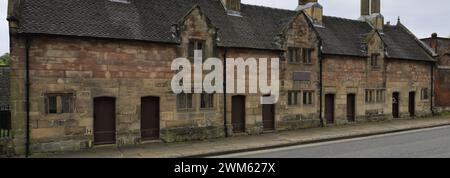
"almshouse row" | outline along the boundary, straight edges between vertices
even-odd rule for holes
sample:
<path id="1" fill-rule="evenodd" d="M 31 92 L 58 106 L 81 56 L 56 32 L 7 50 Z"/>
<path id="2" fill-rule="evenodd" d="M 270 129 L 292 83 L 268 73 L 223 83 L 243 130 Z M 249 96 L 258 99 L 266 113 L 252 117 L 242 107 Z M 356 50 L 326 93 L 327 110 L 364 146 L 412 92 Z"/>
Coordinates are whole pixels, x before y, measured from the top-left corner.
<path id="1" fill-rule="evenodd" d="M 150 140 L 161 140 L 167 142 L 194 140 L 246 134 L 259 134 L 268 131 L 277 131 L 345 124 L 370 120 L 417 117 L 432 115 L 434 53 L 419 41 L 399 21 L 397 25 L 385 25 L 380 10 L 380 1 L 361 0 L 361 19 L 354 20 L 322 16 L 322 6 L 316 1 L 300 1 L 297 10 L 293 11 L 241 4 L 239 0 L 135 0 L 127 2 L 107 0 L 92 0 L 77 2 L 66 0 L 50 3 L 46 0 L 38 1 L 10 1 L 9 14 L 12 62 L 11 67 L 11 107 L 12 127 L 16 134 L 14 142 L 17 153 L 62 151 L 88 149 L 101 144 L 131 145 Z M 280 101 L 272 105 L 260 105 L 261 94 L 174 94 L 169 83 L 176 72 L 170 69 L 172 61 L 179 57 L 193 57 L 193 50 L 202 50 L 205 57 L 230 58 L 280 58 Z"/>

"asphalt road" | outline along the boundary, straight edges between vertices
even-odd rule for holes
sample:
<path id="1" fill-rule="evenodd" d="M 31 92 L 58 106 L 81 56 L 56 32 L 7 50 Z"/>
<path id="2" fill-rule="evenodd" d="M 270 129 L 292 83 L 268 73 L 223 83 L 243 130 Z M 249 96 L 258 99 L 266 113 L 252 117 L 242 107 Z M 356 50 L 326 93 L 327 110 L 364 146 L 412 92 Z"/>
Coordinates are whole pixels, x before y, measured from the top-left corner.
<path id="1" fill-rule="evenodd" d="M 440 127 L 436 128 L 419 130 L 389 134 L 360 138 L 320 143 L 315 144 L 303 145 L 267 150 L 217 156 L 223 158 L 450 158 L 450 127 Z"/>

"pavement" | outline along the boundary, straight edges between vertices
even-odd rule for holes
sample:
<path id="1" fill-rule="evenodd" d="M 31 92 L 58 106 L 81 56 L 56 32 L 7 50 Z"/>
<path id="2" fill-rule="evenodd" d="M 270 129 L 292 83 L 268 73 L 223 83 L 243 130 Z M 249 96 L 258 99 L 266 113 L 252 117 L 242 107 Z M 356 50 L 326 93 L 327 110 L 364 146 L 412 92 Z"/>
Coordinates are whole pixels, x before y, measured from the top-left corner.
<path id="1" fill-rule="evenodd" d="M 407 131 L 411 130 L 431 128 L 443 126 L 450 126 L 450 117 L 441 117 L 386 121 L 380 122 L 372 122 L 358 123 L 340 126 L 334 126 L 330 127 L 268 133 L 260 135 L 249 135 L 215 139 L 200 141 L 196 141 L 177 143 L 164 143 L 160 142 L 150 143 L 146 143 L 130 147 L 122 147 L 108 146 L 96 147 L 92 149 L 83 151 L 64 153 L 38 154 L 33 155 L 33 157 L 69 158 L 169 158 L 192 157 L 205 157 L 245 152 L 263 150 L 316 143 L 363 137 Z M 330 153 L 326 156 L 333 156 Z M 282 157 L 284 155 L 274 155 Z"/>
<path id="2" fill-rule="evenodd" d="M 387 134 L 358 138 L 340 140 L 334 141 L 303 145 L 257 151 L 239 153 L 217 156 L 213 158 L 450 158 L 450 126 L 424 129 Z"/>

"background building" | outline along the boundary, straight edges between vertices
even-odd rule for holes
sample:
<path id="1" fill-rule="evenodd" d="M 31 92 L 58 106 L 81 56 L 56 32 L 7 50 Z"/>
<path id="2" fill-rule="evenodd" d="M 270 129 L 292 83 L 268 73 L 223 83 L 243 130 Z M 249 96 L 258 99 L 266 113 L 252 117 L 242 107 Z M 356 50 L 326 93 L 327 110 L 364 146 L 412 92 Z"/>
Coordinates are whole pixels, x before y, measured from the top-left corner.
<path id="1" fill-rule="evenodd" d="M 450 38 L 441 38 L 435 33 L 429 38 L 422 39 L 422 41 L 429 45 L 438 55 L 437 58 L 437 68 L 435 74 L 435 104 L 438 111 L 450 111 Z"/>

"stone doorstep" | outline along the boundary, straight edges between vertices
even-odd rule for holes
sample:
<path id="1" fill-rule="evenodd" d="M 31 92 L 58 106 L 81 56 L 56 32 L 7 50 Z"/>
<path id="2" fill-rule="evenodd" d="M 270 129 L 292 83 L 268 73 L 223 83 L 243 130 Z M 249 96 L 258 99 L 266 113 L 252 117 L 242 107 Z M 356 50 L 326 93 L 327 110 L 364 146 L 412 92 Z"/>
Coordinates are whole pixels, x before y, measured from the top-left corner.
<path id="1" fill-rule="evenodd" d="M 94 157 L 114 157 L 161 158 L 171 158 L 178 157 L 182 158 L 205 157 L 243 152 L 254 151 L 306 144 L 362 137 L 421 129 L 450 125 L 450 117 L 448 118 L 440 118 L 390 121 L 346 125 L 342 126 L 320 128 L 316 128 L 279 132 L 274 132 L 261 135 L 242 135 L 234 137 L 222 138 L 213 140 L 176 143 L 172 143 L 152 142 L 134 147 L 128 147 L 118 148 L 114 146 L 102 146 L 83 152 L 71 152 L 51 155 L 49 154 L 35 155 L 38 157 L 81 157 L 85 158 Z M 351 130 L 348 132 L 336 133 L 346 128 Z M 210 149 L 196 149 L 200 147 L 206 147 Z M 310 136 L 306 135 L 310 132 Z"/>

